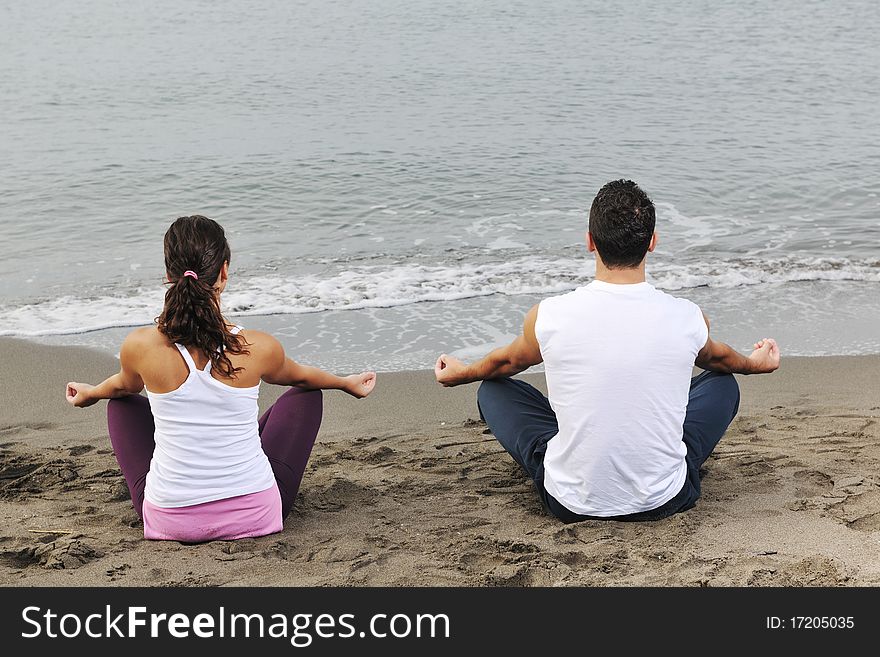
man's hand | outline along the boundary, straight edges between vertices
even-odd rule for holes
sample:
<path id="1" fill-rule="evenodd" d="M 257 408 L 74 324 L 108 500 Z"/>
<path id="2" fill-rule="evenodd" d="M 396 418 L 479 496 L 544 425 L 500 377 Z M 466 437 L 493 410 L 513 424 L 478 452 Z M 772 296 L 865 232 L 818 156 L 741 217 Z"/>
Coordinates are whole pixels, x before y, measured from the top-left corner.
<path id="1" fill-rule="evenodd" d="M 451 387 L 470 382 L 466 377 L 466 365 L 458 359 L 448 355 L 443 354 L 437 359 L 434 370 L 436 381 L 445 387 Z"/>
<path id="2" fill-rule="evenodd" d="M 495 349 L 483 358 L 469 365 L 446 354 L 442 354 L 436 362 L 434 370 L 437 382 L 446 387 L 450 387 L 485 380 L 513 376 L 543 361 L 535 331 L 535 327 L 539 305 L 535 305 L 526 314 L 523 325 L 523 332 L 508 345 Z"/>
<path id="3" fill-rule="evenodd" d="M 359 399 L 366 397 L 371 393 L 375 386 L 377 377 L 375 372 L 361 372 L 363 373 L 351 375 L 344 377 L 345 385 L 343 391 Z"/>
<path id="4" fill-rule="evenodd" d="M 754 351 L 747 357 L 753 368 L 753 373 L 769 373 L 775 371 L 780 366 L 780 353 L 779 348 L 776 342 L 773 338 L 765 338 L 754 344 Z"/>
<path id="5" fill-rule="evenodd" d="M 754 350 L 751 355 L 745 356 L 726 344 L 707 337 L 706 343 L 698 353 L 695 362 L 696 366 L 709 371 L 747 375 L 769 373 L 775 371 L 780 366 L 780 353 L 779 348 L 775 340 L 771 338 L 765 338 L 754 344 Z M 708 332 L 710 328 L 709 319 L 703 313 L 703 318 Z"/>
<path id="6" fill-rule="evenodd" d="M 82 408 L 90 406 L 98 402 L 98 398 L 92 397 L 90 393 L 94 390 L 95 386 L 88 384 L 73 382 L 69 382 L 66 387 L 66 398 L 69 403 L 76 407 Z"/>

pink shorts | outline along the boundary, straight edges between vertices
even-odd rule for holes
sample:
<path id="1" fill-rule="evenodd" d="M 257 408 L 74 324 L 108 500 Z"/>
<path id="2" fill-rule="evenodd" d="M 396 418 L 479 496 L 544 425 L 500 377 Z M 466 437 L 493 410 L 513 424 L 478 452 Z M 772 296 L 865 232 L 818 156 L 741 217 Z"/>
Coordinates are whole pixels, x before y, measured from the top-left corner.
<path id="1" fill-rule="evenodd" d="M 258 492 L 184 507 L 168 508 L 157 507 L 144 499 L 143 510 L 144 538 L 155 540 L 172 540 L 191 543 L 262 536 L 282 531 L 281 496 L 275 483 L 271 488 Z"/>

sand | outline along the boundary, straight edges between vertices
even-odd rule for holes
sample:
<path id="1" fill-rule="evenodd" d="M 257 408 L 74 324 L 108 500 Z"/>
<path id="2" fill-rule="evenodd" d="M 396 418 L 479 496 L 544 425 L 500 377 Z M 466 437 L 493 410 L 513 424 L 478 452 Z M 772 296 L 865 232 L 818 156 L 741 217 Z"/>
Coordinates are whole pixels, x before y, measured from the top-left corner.
<path id="1" fill-rule="evenodd" d="M 89 409 L 73 409 L 64 401 L 63 386 L 69 379 L 96 382 L 115 370 L 116 359 L 97 351 L 43 346 L 0 338 L 3 371 L 0 396 L 0 584 L 18 586 L 110 585 L 354 585 L 575 586 L 880 585 L 880 356 L 786 358 L 777 374 L 739 378 L 743 396 L 740 414 L 705 468 L 702 500 L 689 512 L 653 523 L 588 522 L 566 526 L 543 513 L 530 482 L 476 419 L 475 386 L 446 390 L 435 385 L 429 372 L 381 374 L 375 395 L 361 402 L 338 392 L 325 393 L 325 421 L 297 502 L 281 534 L 256 539 L 195 545 L 145 541 L 106 436 L 105 401 Z M 267 387 L 261 400 L 264 408 L 283 390 Z M 543 376 L 525 375 L 526 379 L 543 387 Z"/>

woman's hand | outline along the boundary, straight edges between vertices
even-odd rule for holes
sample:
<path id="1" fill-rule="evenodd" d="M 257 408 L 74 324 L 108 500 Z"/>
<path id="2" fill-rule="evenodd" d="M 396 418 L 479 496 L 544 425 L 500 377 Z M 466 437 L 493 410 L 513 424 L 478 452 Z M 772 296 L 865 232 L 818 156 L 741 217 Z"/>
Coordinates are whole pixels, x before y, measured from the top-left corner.
<path id="1" fill-rule="evenodd" d="M 341 389 L 345 392 L 359 399 L 366 397 L 371 393 L 375 386 L 377 377 L 375 372 L 361 372 L 363 373 L 342 377 L 346 385 Z"/>
<path id="2" fill-rule="evenodd" d="M 91 393 L 96 387 L 89 384 L 73 382 L 68 382 L 66 389 L 66 398 L 69 403 L 76 407 L 82 408 L 90 406 L 94 404 L 98 401 L 98 397 L 93 397 Z"/>

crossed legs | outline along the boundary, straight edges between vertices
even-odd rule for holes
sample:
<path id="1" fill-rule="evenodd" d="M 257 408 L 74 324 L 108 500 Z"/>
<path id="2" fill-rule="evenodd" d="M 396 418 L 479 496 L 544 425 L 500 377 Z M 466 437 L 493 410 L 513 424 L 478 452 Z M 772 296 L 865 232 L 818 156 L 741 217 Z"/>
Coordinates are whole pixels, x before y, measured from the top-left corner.
<path id="1" fill-rule="evenodd" d="M 292 507 L 321 423 L 323 406 L 321 391 L 292 388 L 281 395 L 258 421 L 262 447 L 268 458 L 277 482 L 281 496 L 283 517 L 287 515 Z M 131 395 L 111 400 L 108 404 L 108 427 L 111 443 L 119 465 L 128 486 L 135 511 L 142 517 L 145 484 L 155 446 L 154 439 L 154 423 L 147 397 Z"/>

